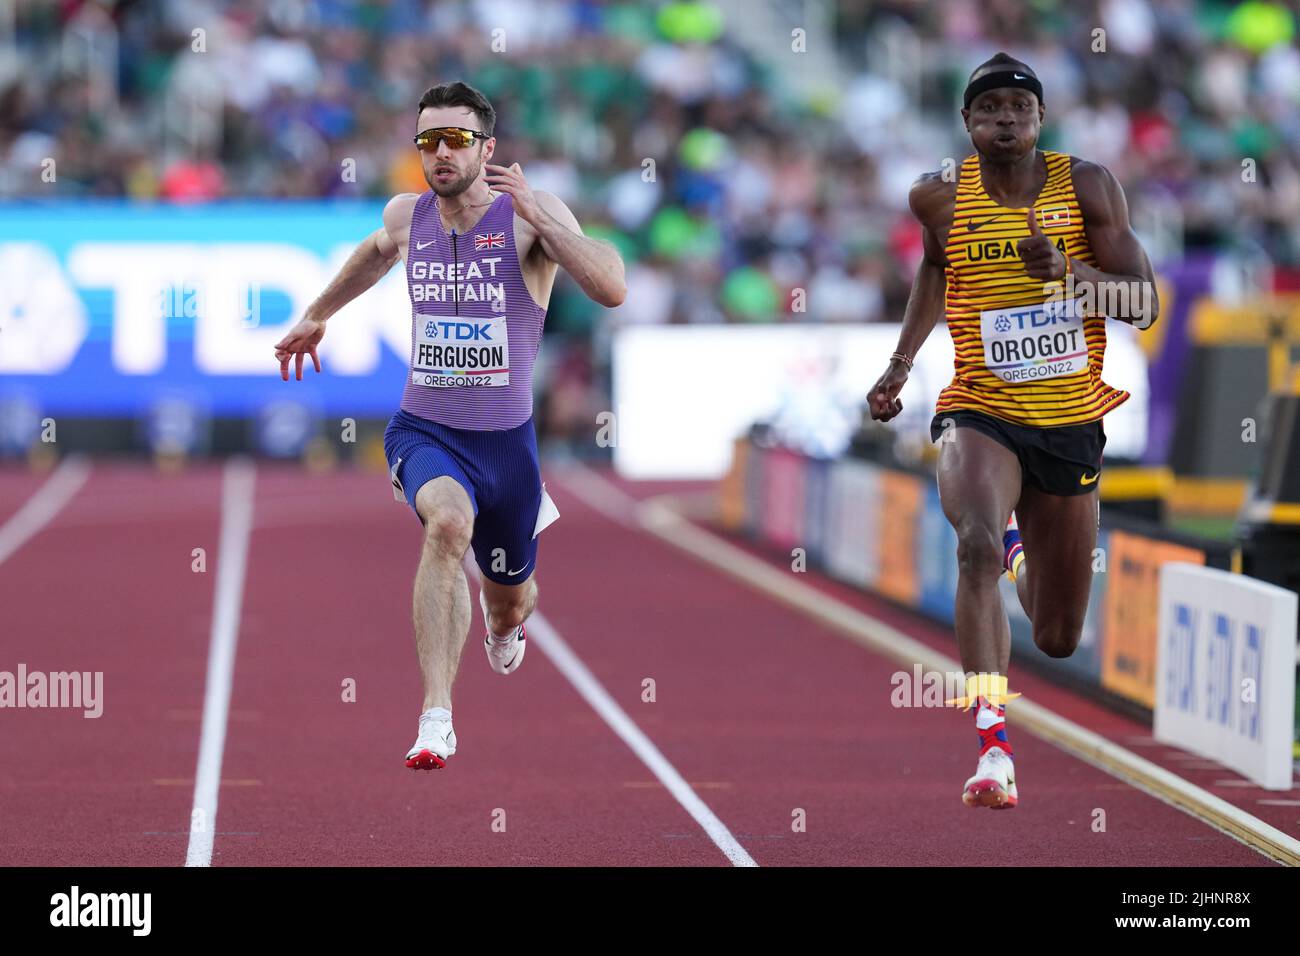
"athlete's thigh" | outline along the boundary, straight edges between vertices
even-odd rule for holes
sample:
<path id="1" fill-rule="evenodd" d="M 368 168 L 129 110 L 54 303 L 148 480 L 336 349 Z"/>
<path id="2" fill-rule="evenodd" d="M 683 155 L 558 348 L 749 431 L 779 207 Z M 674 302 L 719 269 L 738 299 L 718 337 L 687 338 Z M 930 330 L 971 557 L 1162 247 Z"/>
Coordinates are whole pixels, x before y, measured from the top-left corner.
<path id="1" fill-rule="evenodd" d="M 996 439 L 973 427 L 959 424 L 946 431 L 942 440 L 938 468 L 938 483 L 942 507 L 951 524 L 961 533 L 963 526 L 983 525 L 1000 535 L 1021 493 L 1022 475 L 1020 463 L 1015 453 Z"/>
<path id="2" fill-rule="evenodd" d="M 537 553 L 537 540 L 534 534 L 541 501 L 541 486 L 538 480 L 535 493 L 523 495 L 511 495 L 509 499 L 495 502 L 490 508 L 481 508 L 475 526 L 472 545 L 482 577 L 503 586 L 512 587 L 527 580 L 534 570 Z M 520 481 L 527 481 L 526 475 L 520 474 Z"/>
<path id="3" fill-rule="evenodd" d="M 428 517 L 437 509 L 449 509 L 452 515 L 463 517 L 471 524 L 478 509 L 478 501 L 474 483 L 466 472 L 454 450 L 439 435 L 439 426 L 399 413 L 386 428 L 384 446 L 395 497 L 405 499 L 423 523 L 427 524 Z"/>
<path id="4" fill-rule="evenodd" d="M 488 490 L 481 499 L 472 545 L 482 577 L 506 587 L 514 587 L 527 580 L 534 571 L 537 552 L 536 530 L 542 498 L 542 484 L 532 423 L 494 435 L 492 451 L 483 465 L 483 485 Z"/>
<path id="5" fill-rule="evenodd" d="M 1081 620 L 1087 606 L 1092 581 L 1093 552 L 1096 546 L 1098 511 L 1097 492 L 1070 496 L 1050 495 L 1026 483 L 1016 510 L 1028 571 L 1028 585 L 1032 593 L 1036 627 L 1049 616 L 1060 614 L 1074 620 Z"/>

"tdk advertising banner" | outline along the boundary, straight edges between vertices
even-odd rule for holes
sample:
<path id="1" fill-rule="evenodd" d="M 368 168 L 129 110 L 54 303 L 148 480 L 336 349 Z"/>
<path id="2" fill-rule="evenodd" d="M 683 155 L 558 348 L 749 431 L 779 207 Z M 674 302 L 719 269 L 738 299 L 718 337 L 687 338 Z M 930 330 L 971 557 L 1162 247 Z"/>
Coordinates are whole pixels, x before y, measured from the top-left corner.
<path id="1" fill-rule="evenodd" d="M 77 205 L 8 204 L 0 208 L 0 400 L 26 399 L 44 413 L 98 416 L 133 415 L 167 398 L 182 395 L 216 415 L 247 415 L 277 399 L 294 398 L 326 412 L 380 416 L 391 414 L 400 401 L 410 347 L 410 306 L 400 263 L 378 284 L 332 317 L 319 353 L 325 375 L 306 370 L 303 383 L 283 383 L 272 347 L 331 279 L 359 242 L 381 225 L 382 203 L 223 203 L 186 207 L 88 201 Z"/>

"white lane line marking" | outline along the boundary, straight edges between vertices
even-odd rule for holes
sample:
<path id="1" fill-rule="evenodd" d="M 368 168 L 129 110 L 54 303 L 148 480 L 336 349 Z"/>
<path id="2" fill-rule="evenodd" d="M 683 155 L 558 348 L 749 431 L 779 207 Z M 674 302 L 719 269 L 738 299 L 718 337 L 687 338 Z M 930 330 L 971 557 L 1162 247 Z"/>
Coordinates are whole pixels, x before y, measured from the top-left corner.
<path id="1" fill-rule="evenodd" d="M 634 528 L 641 527 L 635 516 L 637 501 L 589 468 L 578 463 L 568 463 L 550 470 L 559 477 L 564 485 L 577 492 L 580 500 L 615 523 Z"/>
<path id="2" fill-rule="evenodd" d="M 529 641 L 536 643 L 585 700 L 649 769 L 701 827 L 730 861 L 737 866 L 756 867 L 756 863 L 720 820 L 651 741 L 622 709 L 558 633 L 541 614 L 534 612 L 528 622 Z"/>
<path id="3" fill-rule="evenodd" d="M 213 613 L 199 749 L 186 867 L 211 866 L 220 781 L 249 543 L 252 529 L 255 467 L 248 459 L 232 459 L 224 466 L 221 521 Z"/>
<path id="4" fill-rule="evenodd" d="M 924 669 L 945 672 L 961 671 L 960 663 L 878 620 L 808 585 L 682 517 L 657 498 L 639 502 L 593 471 L 578 465 L 584 487 L 603 483 L 609 492 L 601 503 L 634 515 L 640 527 L 761 592 L 801 611 L 845 635 L 862 646 L 909 667 L 919 662 Z M 1300 841 L 1295 838 L 1150 761 L 1028 699 L 1016 700 L 1017 726 L 1249 846 L 1269 858 L 1292 865 L 1300 865 Z M 1250 781 L 1218 781 L 1217 786 L 1251 785 Z"/>
<path id="5" fill-rule="evenodd" d="M 81 457 L 72 456 L 62 460 L 53 473 L 0 529 L 0 564 L 6 560 L 54 519 L 84 485 L 92 470 L 91 464 Z"/>

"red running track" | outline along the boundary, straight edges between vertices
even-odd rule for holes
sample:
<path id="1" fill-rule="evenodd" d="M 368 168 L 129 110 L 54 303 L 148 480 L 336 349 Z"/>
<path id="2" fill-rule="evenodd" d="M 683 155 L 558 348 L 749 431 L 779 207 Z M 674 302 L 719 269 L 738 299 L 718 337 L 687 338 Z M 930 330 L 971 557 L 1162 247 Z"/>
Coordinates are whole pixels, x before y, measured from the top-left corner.
<path id="1" fill-rule="evenodd" d="M 416 731 L 420 692 L 408 614 L 421 528 L 406 507 L 393 502 L 383 474 L 347 470 L 323 475 L 262 463 L 259 467 L 212 857 L 213 865 L 729 865 L 715 842 L 580 695 L 536 641 L 523 669 L 506 679 L 488 670 L 476 613 L 454 697 L 459 749 L 444 772 L 413 773 L 401 761 Z M 602 685 L 759 865 L 1271 865 L 1256 851 L 1038 739 L 1011 727 L 1022 805 L 1012 813 L 971 812 L 959 800 L 977 750 L 968 714 L 889 706 L 895 664 L 600 509 L 583 497 L 590 484 L 556 471 L 547 481 L 563 517 L 543 534 L 539 562 L 540 610 Z M 104 671 L 104 716 L 93 720 L 67 710 L 0 710 L 0 863 L 35 865 L 182 865 L 186 858 L 217 563 L 223 474 L 216 466 L 167 475 L 137 465 L 97 464 L 86 484 L 51 522 L 0 565 L 0 607 L 5 608 L 0 669 Z M 1021 672 L 1018 686 L 1040 703 L 1122 743 L 1150 744 L 1147 729 Z M 951 637 L 923 620 L 847 588 L 807 575 L 824 592 L 952 654 Z M 0 472 L 0 524 L 45 480 L 22 472 Z M 1241 805 L 1294 836 L 1300 810 Z M 1141 755 L 1178 767 L 1177 754 L 1144 745 Z M 1106 809 L 1106 833 L 1091 831 L 1094 809 Z M 194 548 L 206 548 L 207 571 L 192 571 Z M 633 497 L 659 489 L 614 483 Z M 654 680 L 655 701 L 642 700 L 645 680 Z M 348 680 L 355 682 L 355 703 L 343 700 Z M 1250 802 L 1253 791 L 1218 794 Z M 806 832 L 791 828 L 801 810 Z"/>

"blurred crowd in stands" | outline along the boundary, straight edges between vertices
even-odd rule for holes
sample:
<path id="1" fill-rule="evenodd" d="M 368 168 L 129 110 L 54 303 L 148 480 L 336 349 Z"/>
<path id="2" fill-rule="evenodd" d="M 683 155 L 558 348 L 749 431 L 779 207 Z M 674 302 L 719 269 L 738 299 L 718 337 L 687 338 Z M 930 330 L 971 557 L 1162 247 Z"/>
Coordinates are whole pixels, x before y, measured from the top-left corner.
<path id="1" fill-rule="evenodd" d="M 971 152 L 958 110 L 968 72 L 1000 49 L 1029 62 L 1043 81 L 1047 116 L 1041 144 L 1108 165 L 1126 188 L 1134 220 L 1159 267 L 1199 248 L 1255 250 L 1284 269 L 1300 265 L 1300 54 L 1294 13 L 1286 3 L 1195 0 L 805 0 L 634 3 L 585 0 L 9 0 L 0 11 L 0 199 L 108 197 L 188 203 L 225 198 L 385 197 L 426 188 L 412 141 L 419 95 L 432 84 L 460 78 L 484 91 L 498 111 L 498 160 L 520 163 L 532 184 L 564 197 L 589 232 L 617 243 L 629 268 L 629 298 L 618 310 L 600 310 L 564 280 L 557 284 L 549 315 L 541 423 L 551 435 L 589 426 L 595 409 L 606 407 L 608 334 L 618 324 L 898 321 L 920 251 L 919 233 L 907 210 L 907 189 L 916 176 Z M 58 163 L 56 183 L 40 176 L 47 157 Z"/>

